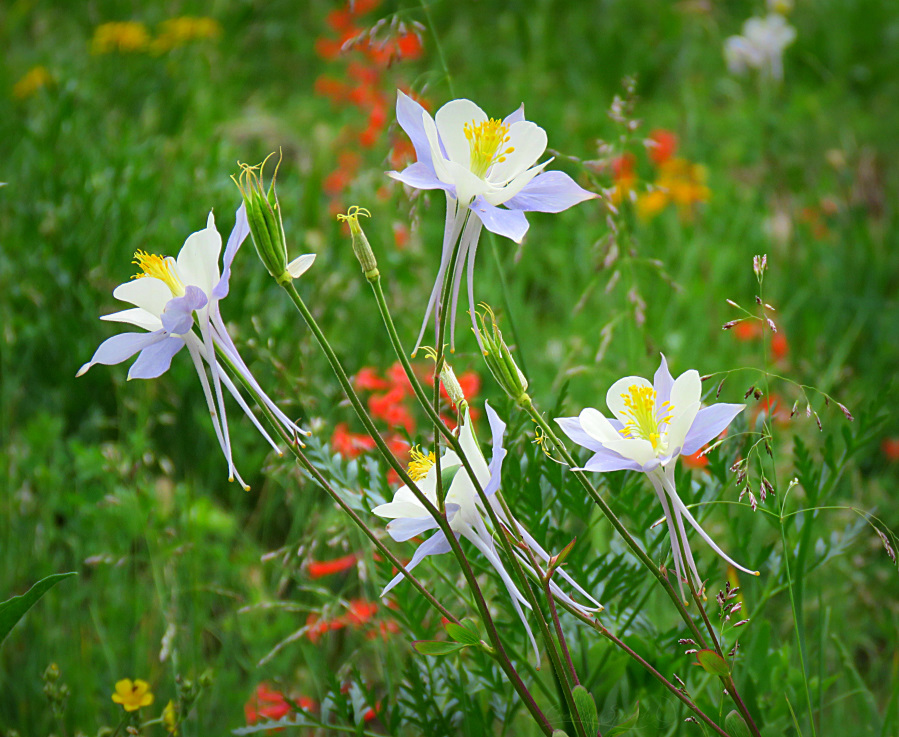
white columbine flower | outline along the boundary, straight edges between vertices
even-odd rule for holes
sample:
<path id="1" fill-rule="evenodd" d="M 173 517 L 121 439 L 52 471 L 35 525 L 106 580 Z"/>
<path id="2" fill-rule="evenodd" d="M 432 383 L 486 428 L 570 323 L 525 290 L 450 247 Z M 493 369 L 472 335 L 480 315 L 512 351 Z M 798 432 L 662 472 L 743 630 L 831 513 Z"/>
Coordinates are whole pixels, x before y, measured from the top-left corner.
<path id="1" fill-rule="evenodd" d="M 115 365 L 139 354 L 128 373 L 128 379 L 154 379 L 167 371 L 175 354 L 186 346 L 199 376 L 216 434 L 228 464 L 229 480 L 237 479 L 246 490 L 250 489 L 237 472 L 233 462 L 222 388 L 223 384 L 261 433 L 277 452 L 281 452 L 255 416 L 215 356 L 219 349 L 282 425 L 292 435 L 307 434 L 288 418 L 262 390 L 240 356 L 226 329 L 219 310 L 219 301 L 228 295 L 232 260 L 249 232 L 244 206 L 240 205 L 226 248 L 221 275 L 218 264 L 222 243 L 210 211 L 206 228 L 188 236 L 177 258 L 157 256 L 141 251 L 135 253 L 135 262 L 142 272 L 115 289 L 112 296 L 135 307 L 103 316 L 103 320 L 127 323 L 143 329 L 143 333 L 124 333 L 109 338 L 100 345 L 89 362 L 79 369 L 77 376 L 84 375 L 94 364 Z"/>
<path id="2" fill-rule="evenodd" d="M 494 538 L 485 519 L 487 513 L 468 474 L 455 451 L 448 449 L 441 455 L 440 468 L 444 484 L 448 484 L 445 500 L 447 518 L 455 535 L 469 540 L 497 571 L 509 594 L 516 612 L 524 624 L 536 654 L 536 643 L 520 606 L 530 607 L 507 572 L 497 551 Z M 489 405 L 484 403 L 492 434 L 493 453 L 488 466 L 474 436 L 468 410 L 464 415 L 459 436 L 461 446 L 485 495 L 503 523 L 513 530 L 517 530 L 532 551 L 546 562 L 551 557 L 516 520 L 508 518 L 494 497 L 501 484 L 502 464 L 507 452 L 502 445 L 506 426 Z M 390 520 L 386 530 L 396 542 L 406 541 L 438 526 L 436 522 L 407 486 L 397 490 L 392 501 L 372 509 L 375 514 Z M 413 451 L 413 459 L 408 471 L 419 488 L 436 507 L 437 501 L 437 472 L 434 455 Z M 419 546 L 406 568 L 410 571 L 428 556 L 449 552 L 451 547 L 443 531 L 439 531 Z M 579 593 L 588 599 L 595 607 L 586 607 L 575 602 L 551 580 L 550 586 L 554 595 L 585 613 L 603 608 L 563 570 L 558 568 L 557 573 Z M 385 595 L 403 579 L 402 571 L 388 583 L 381 595 Z M 523 552 L 515 550 L 527 568 L 530 564 Z"/>
<path id="3" fill-rule="evenodd" d="M 446 192 L 447 210 L 441 261 L 416 347 L 420 344 L 429 316 L 439 300 L 445 274 L 458 241 L 459 249 L 452 279 L 451 314 L 451 343 L 454 336 L 454 320 L 463 271 L 467 268 L 469 306 L 476 335 L 473 283 L 474 262 L 481 226 L 520 243 L 529 227 L 524 212 L 535 211 L 557 213 L 596 195 L 580 187 L 568 175 L 558 171 L 542 172 L 548 162 L 536 163 L 546 150 L 547 138 L 544 129 L 524 119 L 523 106 L 502 120 L 489 118 L 481 108 L 467 99 L 456 99 L 442 106 L 433 119 L 423 107 L 402 92 L 398 92 L 397 120 L 411 140 L 416 152 L 417 162 L 400 172 L 388 172 L 389 176 L 411 187 L 422 189 L 442 189 Z M 447 307 L 439 305 L 437 315 Z"/>
<path id="4" fill-rule="evenodd" d="M 783 76 L 782 56 L 785 48 L 795 41 L 796 31 L 779 13 L 772 13 L 764 18 L 750 18 L 744 23 L 743 34 L 729 37 L 725 40 L 724 53 L 730 72 L 736 74 L 744 74 L 748 68 L 753 68 L 780 81 Z"/>
<path id="5" fill-rule="evenodd" d="M 604 472 L 629 469 L 646 473 L 661 503 L 668 526 L 674 562 L 680 584 L 689 574 L 698 592 L 704 587 L 688 544 L 683 519 L 687 520 L 719 556 L 738 569 L 755 575 L 759 574 L 740 565 L 727 556 L 704 531 L 677 494 L 674 475 L 677 456 L 694 454 L 723 431 L 746 405 L 718 403 L 701 409 L 701 381 L 697 371 L 689 370 L 674 380 L 663 357 L 653 383 L 641 377 L 625 377 L 616 382 L 607 392 L 606 402 L 615 419 L 606 418 L 598 409 L 586 408 L 577 417 L 555 419 L 571 440 L 595 452 L 582 470 Z M 684 545 L 682 557 L 678 536 Z"/>

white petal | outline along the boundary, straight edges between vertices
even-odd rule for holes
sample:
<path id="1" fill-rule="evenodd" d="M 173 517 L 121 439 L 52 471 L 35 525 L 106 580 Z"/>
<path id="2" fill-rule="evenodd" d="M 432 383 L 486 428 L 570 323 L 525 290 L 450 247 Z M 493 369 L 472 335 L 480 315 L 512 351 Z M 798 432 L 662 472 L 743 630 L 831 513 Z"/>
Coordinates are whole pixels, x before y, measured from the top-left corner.
<path id="1" fill-rule="evenodd" d="M 427 113 L 423 113 L 422 121 L 424 130 L 429 142 L 431 152 L 433 168 L 438 179 L 443 182 L 449 184 L 456 184 L 452 174 L 448 167 L 448 163 L 441 150 L 440 139 L 434 120 Z"/>
<path id="2" fill-rule="evenodd" d="M 130 303 L 156 316 L 161 316 L 166 305 L 174 296 L 168 286 L 162 281 L 153 277 L 141 277 L 127 282 L 118 286 L 113 292 L 113 296 L 119 300 Z"/>
<path id="3" fill-rule="evenodd" d="M 646 379 L 642 377 L 630 376 L 618 380 L 611 386 L 607 392 L 606 401 L 611 412 L 625 425 L 632 420 L 629 415 L 625 414 L 626 406 L 622 395 L 627 395 L 631 386 L 636 386 L 642 388 L 647 387 L 652 388 L 652 384 Z"/>
<path id="4" fill-rule="evenodd" d="M 221 237 L 215 227 L 214 215 L 210 212 L 205 229 L 195 232 L 188 237 L 177 258 L 178 274 L 185 286 L 192 285 L 199 287 L 207 295 L 211 294 L 212 288 L 220 279 L 218 262 L 221 251 L 222 243 Z"/>
<path id="5" fill-rule="evenodd" d="M 671 388 L 671 404 L 673 408 L 673 413 L 668 432 L 668 445 L 671 450 L 681 447 L 688 431 L 692 425 L 700 408 L 701 382 L 698 371 L 690 370 L 678 376 Z"/>
<path id="6" fill-rule="evenodd" d="M 316 254 L 305 254 L 292 261 L 287 266 L 287 272 L 295 279 L 299 277 L 311 267 L 316 257 Z"/>
<path id="7" fill-rule="evenodd" d="M 533 165 L 545 151 L 547 143 L 547 136 L 545 131 L 534 123 L 527 121 L 519 121 L 510 126 L 509 135 L 509 142 L 502 144 L 503 150 L 513 147 L 513 152 L 505 156 L 505 160 L 496 163 L 492 168 L 488 177 L 492 183 L 506 183 Z"/>
<path id="8" fill-rule="evenodd" d="M 691 405 L 684 407 L 675 406 L 674 415 L 668 429 L 667 436 L 667 448 L 672 452 L 676 450 L 679 452 L 683 447 L 685 439 L 696 417 L 701 405 L 699 400 Z"/>
<path id="9" fill-rule="evenodd" d="M 137 307 L 102 316 L 100 320 L 131 324 L 145 329 L 149 331 L 154 331 L 162 328 L 162 321 L 156 316 L 141 308 Z"/>
<path id="10" fill-rule="evenodd" d="M 471 172 L 469 167 L 450 161 L 445 164 L 447 172 L 456 188 L 456 195 L 459 201 L 464 206 L 468 206 L 477 196 L 484 195 L 486 200 L 491 191 L 498 190 L 487 182 Z M 501 198 L 503 202 L 505 198 Z"/>
<path id="11" fill-rule="evenodd" d="M 534 178 L 540 174 L 550 161 L 548 161 L 531 168 L 520 174 L 507 184 L 501 188 L 497 188 L 491 185 L 489 190 L 483 193 L 484 198 L 491 204 L 496 205 L 503 204 L 521 192 Z"/>
<path id="12" fill-rule="evenodd" d="M 624 458 L 632 460 L 636 462 L 642 466 L 656 459 L 656 452 L 649 441 L 641 439 L 620 439 L 620 440 L 604 443 L 604 447 L 617 453 Z"/>
<path id="13" fill-rule="evenodd" d="M 599 410 L 592 408 L 585 408 L 580 414 L 578 418 L 582 428 L 587 434 L 602 444 L 609 442 L 614 442 L 623 439 L 620 433 L 617 432 L 606 417 Z"/>
<path id="14" fill-rule="evenodd" d="M 470 168 L 470 147 L 464 131 L 464 125 L 473 123 L 477 124 L 487 121 L 488 117 L 481 108 L 471 101 L 466 99 L 457 99 L 447 103 L 438 110 L 435 116 L 436 127 L 450 160 Z"/>

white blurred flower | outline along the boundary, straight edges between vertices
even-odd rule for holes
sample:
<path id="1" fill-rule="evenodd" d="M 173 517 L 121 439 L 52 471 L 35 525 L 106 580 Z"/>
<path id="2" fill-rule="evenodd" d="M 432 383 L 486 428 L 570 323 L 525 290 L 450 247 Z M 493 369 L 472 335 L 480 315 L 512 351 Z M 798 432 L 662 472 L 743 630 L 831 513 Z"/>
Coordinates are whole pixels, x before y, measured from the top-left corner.
<path id="1" fill-rule="evenodd" d="M 763 74 L 779 80 L 783 77 L 782 57 L 785 48 L 796 39 L 796 31 L 779 13 L 772 13 L 764 18 L 750 18 L 743 24 L 743 34 L 729 37 L 725 42 L 724 55 L 730 71 L 735 74 L 744 74 L 750 68 L 759 70 Z"/>

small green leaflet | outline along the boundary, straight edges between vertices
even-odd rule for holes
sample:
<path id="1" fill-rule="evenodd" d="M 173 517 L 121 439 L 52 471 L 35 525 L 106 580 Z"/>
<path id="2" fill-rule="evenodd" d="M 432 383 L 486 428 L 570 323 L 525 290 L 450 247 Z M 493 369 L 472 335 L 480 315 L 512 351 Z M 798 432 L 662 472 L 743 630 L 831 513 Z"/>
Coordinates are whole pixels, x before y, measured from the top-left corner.
<path id="1" fill-rule="evenodd" d="M 712 650 L 705 649 L 696 652 L 698 663 L 706 672 L 716 676 L 727 676 L 730 672 L 729 666 L 725 660 Z"/>
<path id="2" fill-rule="evenodd" d="M 24 594 L 20 596 L 15 596 L 0 604 L 0 643 L 2 643 L 16 624 L 35 603 L 51 588 L 62 579 L 76 575 L 76 571 L 50 575 L 36 583 Z"/>
<path id="3" fill-rule="evenodd" d="M 468 646 L 477 646 L 480 642 L 480 637 L 477 631 L 473 631 L 469 627 L 451 622 L 445 624 L 446 633 L 456 642 Z"/>
<path id="4" fill-rule="evenodd" d="M 467 645 L 455 642 L 431 641 L 424 640 L 412 642 L 414 649 L 419 653 L 425 655 L 433 655 L 437 656 L 450 654 L 459 650 L 464 649 Z"/>

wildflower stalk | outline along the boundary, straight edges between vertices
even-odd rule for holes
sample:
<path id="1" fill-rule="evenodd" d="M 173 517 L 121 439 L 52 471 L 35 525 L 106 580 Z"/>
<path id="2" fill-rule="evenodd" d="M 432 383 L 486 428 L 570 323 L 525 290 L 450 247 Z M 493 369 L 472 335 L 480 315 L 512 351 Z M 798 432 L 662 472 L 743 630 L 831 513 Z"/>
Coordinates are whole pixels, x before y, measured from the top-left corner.
<path id="1" fill-rule="evenodd" d="M 650 570 L 668 594 L 684 621 L 696 638 L 702 649 L 707 647 L 706 640 L 693 618 L 686 609 L 685 605 L 666 576 L 647 555 L 598 493 L 582 471 L 573 470 L 581 485 L 600 508 L 644 566 Z M 569 467 L 573 469 L 576 464 L 575 460 L 558 438 L 549 424 L 536 409 L 526 394 L 519 406 L 533 419 L 559 450 Z M 720 677 L 736 706 L 747 722 L 754 737 L 760 737 L 760 733 L 737 690 L 731 675 Z M 717 652 L 723 657 L 713 629 L 689 576 L 687 576 L 693 595 Z M 680 538 L 678 533 L 678 540 L 681 545 Z"/>
<path id="2" fill-rule="evenodd" d="M 383 320 L 395 352 L 418 400 L 435 426 L 435 449 L 441 433 L 460 459 L 498 535 L 500 542 L 518 580 L 525 592 L 534 612 L 553 666 L 558 676 L 568 708 L 574 716 L 578 714 L 564 668 L 541 610 L 507 536 L 501 532 L 504 528 L 478 480 L 458 439 L 445 424 L 439 414 L 439 398 L 440 374 L 445 360 L 443 348 L 447 314 L 446 302 L 459 249 L 457 243 L 447 271 L 439 304 L 437 345 L 435 349 L 434 390 L 433 399 L 429 398 L 414 372 L 403 348 L 383 292 L 380 275 L 377 271 L 366 271 L 366 278 L 371 286 Z M 578 718 L 573 718 L 579 737 L 587 737 L 582 734 L 583 726 Z M 497 495 L 508 518 L 513 519 L 510 511 L 501 497 Z M 438 484 L 438 502 L 442 503 L 441 488 Z M 438 465 L 436 475 L 439 481 L 441 473 Z M 440 454 L 434 453 L 438 464 Z"/>
<path id="3" fill-rule="evenodd" d="M 530 398 L 526 395 L 518 406 L 533 419 L 559 451 L 584 489 L 605 515 L 643 565 L 651 572 L 668 594 L 683 619 L 701 646 L 706 647 L 705 638 L 666 576 L 646 553 L 596 490 L 583 472 L 574 469 L 577 463 L 546 420 L 534 406 Z"/>
<path id="4" fill-rule="evenodd" d="M 536 597 L 528 583 L 524 587 L 527 592 L 533 608 L 555 672 L 568 708 L 575 731 L 579 737 L 587 737 L 584 725 L 574 699 L 572 691 L 572 684 L 569 680 L 570 676 L 574 684 L 577 685 L 577 677 L 573 673 L 573 666 L 570 672 L 566 671 L 542 611 L 538 607 Z M 541 575 L 540 567 L 531 550 L 526 547 L 526 553 L 531 564 L 543 584 L 544 592 L 552 607 L 552 596 L 549 586 L 549 579 Z M 561 630 L 558 626 L 558 619 L 554 618 L 560 647 L 564 649 L 567 657 L 568 653 Z M 598 731 L 596 737 L 602 737 Z M 571 666 L 570 657 L 567 664 Z"/>
<path id="5" fill-rule="evenodd" d="M 291 281 L 286 283 L 279 282 L 303 317 L 329 361 L 334 372 L 360 420 L 375 443 L 379 451 L 422 505 L 435 520 L 447 539 L 474 596 L 494 651 L 493 655 L 545 735 L 551 735 L 552 728 L 515 669 L 506 653 L 486 602 L 462 548 L 445 515 L 439 511 L 421 491 L 389 449 L 366 411 L 331 346 Z"/>
<path id="6" fill-rule="evenodd" d="M 729 737 L 728 733 L 718 725 L 698 707 L 686 693 L 669 681 L 646 660 L 624 642 L 612 633 L 598 621 L 585 616 L 561 600 L 560 604 L 576 617 L 599 633 L 603 637 L 611 642 L 637 662 L 687 707 L 693 712 L 717 734 L 723 737 Z"/>
<path id="7" fill-rule="evenodd" d="M 296 459 L 318 484 L 354 522 L 379 550 L 412 584 L 439 613 L 456 624 L 460 621 L 427 590 L 389 549 L 383 542 L 346 502 L 302 451 L 297 443 L 276 420 L 270 409 L 261 400 L 255 391 L 236 369 L 228 356 L 219 349 L 218 357 L 241 381 L 245 388 L 256 401 L 259 407 Z"/>

